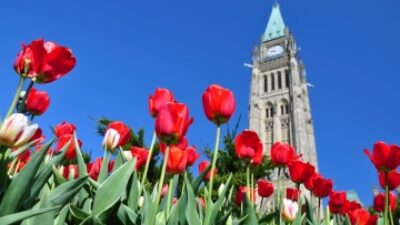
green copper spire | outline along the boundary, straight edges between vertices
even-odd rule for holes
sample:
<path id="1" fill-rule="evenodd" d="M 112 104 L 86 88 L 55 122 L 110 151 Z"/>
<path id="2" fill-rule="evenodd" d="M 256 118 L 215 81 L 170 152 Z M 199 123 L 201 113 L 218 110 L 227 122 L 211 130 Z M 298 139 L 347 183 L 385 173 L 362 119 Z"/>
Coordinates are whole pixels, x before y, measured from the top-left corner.
<path id="1" fill-rule="evenodd" d="M 280 8 L 278 4 L 276 4 L 272 7 L 272 11 L 265 31 L 262 37 L 263 42 L 275 39 L 284 36 L 285 24 L 282 17 L 280 10 Z"/>

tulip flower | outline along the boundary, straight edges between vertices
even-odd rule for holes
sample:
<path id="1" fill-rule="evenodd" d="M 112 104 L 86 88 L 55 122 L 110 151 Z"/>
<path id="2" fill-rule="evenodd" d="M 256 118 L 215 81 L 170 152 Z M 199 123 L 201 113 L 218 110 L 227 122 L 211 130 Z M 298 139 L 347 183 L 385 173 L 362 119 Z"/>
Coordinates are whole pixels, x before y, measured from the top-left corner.
<path id="1" fill-rule="evenodd" d="M 89 175 L 92 179 L 97 180 L 100 173 L 101 167 L 103 162 L 103 158 L 96 158 L 94 162 L 92 163 L 88 163 L 87 166 L 87 170 Z M 113 165 L 114 161 L 110 161 L 108 165 L 108 172 L 111 172 L 113 168 Z"/>
<path id="2" fill-rule="evenodd" d="M 235 140 L 235 150 L 237 155 L 239 159 L 248 159 L 252 165 L 259 165 L 263 162 L 260 159 L 260 155 L 262 159 L 263 151 L 263 145 L 256 132 L 248 130 L 245 130 L 238 135 Z"/>
<path id="3" fill-rule="evenodd" d="M 380 171 L 389 172 L 397 168 L 400 164 L 400 147 L 396 145 L 389 145 L 383 142 L 378 142 L 374 144 L 372 155 L 367 148 L 366 150 L 365 148 L 364 152 L 370 159 L 373 164 L 375 165 L 376 169 Z"/>
<path id="4" fill-rule="evenodd" d="M 136 162 L 135 169 L 138 170 L 146 163 L 147 155 L 148 157 L 149 151 L 147 149 L 139 147 L 132 146 L 130 151 L 132 155 L 133 158 L 136 158 Z"/>
<path id="5" fill-rule="evenodd" d="M 76 58 L 72 54 L 71 50 L 68 48 L 60 46 L 52 42 L 46 41 L 45 43 L 43 39 L 38 39 L 33 41 L 28 45 L 22 45 L 22 50 L 18 55 L 14 64 L 14 68 L 17 73 L 22 76 L 32 78 L 32 80 L 38 83 L 47 83 L 52 82 L 62 77 L 72 70 L 76 62 Z"/>
<path id="6" fill-rule="evenodd" d="M 392 170 L 394 171 L 388 172 L 388 181 L 387 183 L 389 190 L 393 190 L 397 188 L 400 184 L 400 173 L 396 170 Z M 379 171 L 378 174 L 379 178 L 379 182 L 382 189 L 385 189 L 386 184 L 385 181 L 385 172 Z"/>
<path id="7" fill-rule="evenodd" d="M 23 114 L 19 113 L 15 113 L 5 119 L 0 129 L 0 144 L 9 147 L 19 147 L 29 142 L 35 134 L 38 129 L 38 125 L 34 124 L 30 125 L 29 119 Z"/>
<path id="8" fill-rule="evenodd" d="M 61 122 L 63 123 L 58 124 L 54 129 L 55 134 L 57 138 L 61 138 L 60 137 L 67 134 L 72 135 L 76 130 L 76 128 L 74 124 L 65 122 Z"/>
<path id="9" fill-rule="evenodd" d="M 219 126 L 227 122 L 230 118 L 235 110 L 235 101 L 233 93 L 229 90 L 222 87 L 214 84 L 209 86 L 203 94 L 202 99 L 203 107 L 205 114 L 208 119 L 214 123 Z"/>
<path id="10" fill-rule="evenodd" d="M 270 182 L 266 180 L 262 179 L 258 179 L 257 184 L 258 195 L 261 197 L 266 198 L 267 198 L 273 194 L 274 190 L 273 184 Z"/>
<path id="11" fill-rule="evenodd" d="M 199 168 L 199 173 L 202 173 L 209 165 L 210 167 L 210 162 L 206 160 L 205 160 L 201 162 L 200 161 Z M 211 176 L 211 168 L 210 171 L 204 176 L 204 180 L 209 181 Z M 213 174 L 214 178 L 217 173 L 219 171 L 216 169 L 212 172 L 214 172 Z"/>
<path id="12" fill-rule="evenodd" d="M 61 169 L 61 173 L 65 179 L 71 179 L 69 178 L 77 179 L 79 174 L 79 172 L 78 165 L 74 164 L 68 164 L 70 165 L 61 166 L 60 171 Z"/>
<path id="13" fill-rule="evenodd" d="M 342 210 L 343 215 L 344 214 L 346 214 L 350 212 L 358 209 L 362 209 L 362 207 L 359 202 L 353 201 L 349 201 L 347 199 L 343 205 Z"/>
<path id="14" fill-rule="evenodd" d="M 223 191 L 225 188 L 225 184 L 223 183 L 221 183 L 219 187 L 217 192 L 219 197 L 220 196 L 221 196 L 223 192 Z"/>
<path id="15" fill-rule="evenodd" d="M 333 185 L 333 181 L 330 179 L 326 179 L 322 177 L 317 177 L 314 182 L 314 184 L 313 195 L 319 198 L 323 198 L 328 196 L 332 191 Z"/>
<path id="16" fill-rule="evenodd" d="M 161 196 L 164 197 L 167 195 L 169 189 L 169 185 L 168 184 L 164 184 L 164 185 L 161 192 Z"/>
<path id="17" fill-rule="evenodd" d="M 116 122 L 112 122 L 107 126 L 103 141 L 103 148 L 109 151 L 113 151 L 116 147 L 125 145 L 129 140 L 130 136 L 130 128 L 123 123 L 118 121 L 114 121 Z"/>
<path id="18" fill-rule="evenodd" d="M 197 200 L 199 204 L 200 204 L 203 209 L 205 209 L 206 205 L 205 201 L 203 197 L 198 197 Z"/>
<path id="19" fill-rule="evenodd" d="M 44 91 L 38 91 L 37 89 L 33 88 L 29 91 L 29 93 L 26 99 L 25 107 L 27 111 L 34 115 L 42 115 L 47 109 L 49 105 L 50 101 L 49 95 Z"/>
<path id="20" fill-rule="evenodd" d="M 306 163 L 299 160 L 296 160 L 289 163 L 289 171 L 291 179 L 294 183 L 300 184 L 306 182 L 315 172 L 315 167 L 309 163 Z"/>
<path id="21" fill-rule="evenodd" d="M 378 212 L 383 212 L 385 207 L 385 193 L 380 193 L 374 197 L 373 204 L 374 210 Z M 392 211 L 396 210 L 396 206 L 397 200 L 395 195 L 391 192 L 389 192 L 389 209 Z"/>
<path id="22" fill-rule="evenodd" d="M 292 200 L 293 201 L 297 201 L 301 193 L 301 191 L 296 188 L 286 188 L 286 199 Z"/>
<path id="23" fill-rule="evenodd" d="M 187 147 L 185 150 L 187 153 L 188 157 L 187 166 L 192 166 L 197 160 L 200 156 L 200 154 L 196 152 L 196 150 L 194 146 L 189 146 L 191 147 Z"/>
<path id="24" fill-rule="evenodd" d="M 185 135 L 189 126 L 193 122 L 193 118 L 190 118 L 189 113 L 187 106 L 181 103 L 169 102 L 159 112 L 156 118 L 155 125 L 155 129 L 157 136 L 160 140 L 164 142 L 168 145 L 175 144 L 179 143 Z"/>
<path id="25" fill-rule="evenodd" d="M 187 139 L 188 138 L 184 137 L 179 141 L 179 143 L 169 145 L 171 146 L 175 146 L 181 149 L 186 149 L 188 148 L 188 144 L 189 144 Z M 159 147 L 162 154 L 164 154 L 165 150 L 168 145 L 165 143 L 161 141 L 159 143 Z"/>
<path id="26" fill-rule="evenodd" d="M 187 158 L 188 160 L 187 152 L 178 148 L 179 147 L 170 147 L 168 160 L 167 163 L 166 170 L 168 173 L 175 174 L 179 174 L 183 173 L 186 169 L 187 165 Z"/>
<path id="27" fill-rule="evenodd" d="M 330 195 L 329 196 L 329 201 L 328 203 L 330 212 L 333 214 L 344 214 L 343 212 L 343 208 L 347 200 L 346 196 L 346 192 L 342 191 L 332 191 Z"/>
<path id="28" fill-rule="evenodd" d="M 349 212 L 348 215 L 352 225 L 376 225 L 378 220 L 377 216 L 373 215 L 372 215 L 367 211 L 363 209 L 356 209 L 356 210 Z"/>
<path id="29" fill-rule="evenodd" d="M 274 143 L 270 150 L 271 162 L 274 165 L 278 167 L 285 167 L 289 165 L 289 163 L 300 157 L 296 156 L 294 148 L 288 144 L 279 142 L 275 142 L 277 143 Z"/>
<path id="30" fill-rule="evenodd" d="M 239 186 L 239 188 L 236 193 L 235 201 L 236 205 L 240 206 L 241 204 L 244 200 L 246 196 L 247 192 L 247 186 Z M 256 193 L 254 189 L 252 189 L 250 190 L 254 193 L 252 194 L 253 198 L 249 200 L 254 203 L 256 199 Z"/>
<path id="31" fill-rule="evenodd" d="M 21 171 L 23 169 L 30 159 L 31 153 L 29 150 L 25 150 L 25 151 L 17 156 L 17 162 L 13 169 L 12 167 L 11 169 L 12 163 L 10 162 L 7 166 L 7 167 L 9 170 L 12 169 L 14 174 L 15 173 Z M 10 171 L 9 172 L 10 174 Z"/>
<path id="32" fill-rule="evenodd" d="M 314 188 L 315 179 L 319 177 L 323 177 L 317 172 L 314 173 L 314 174 L 305 181 L 304 185 L 308 190 L 312 191 Z"/>
<path id="33" fill-rule="evenodd" d="M 64 156 L 65 159 L 72 160 L 76 158 L 76 152 L 75 147 L 74 136 L 70 134 L 67 134 L 60 137 L 57 142 L 55 152 L 59 152 L 68 142 L 70 142 L 69 146 Z M 80 148 L 82 145 L 82 144 L 81 140 L 78 140 L 78 144 Z"/>
<path id="34" fill-rule="evenodd" d="M 296 217 L 297 213 L 298 213 L 299 207 L 296 201 L 294 201 L 284 198 L 282 204 L 281 213 L 282 219 L 286 222 L 293 222 Z"/>
<path id="35" fill-rule="evenodd" d="M 161 88 L 157 88 L 154 93 L 153 95 L 149 96 L 149 111 L 151 115 L 151 116 L 155 118 L 158 114 L 158 113 L 168 102 L 172 102 L 174 101 L 174 97 L 172 93 L 167 89 Z"/>

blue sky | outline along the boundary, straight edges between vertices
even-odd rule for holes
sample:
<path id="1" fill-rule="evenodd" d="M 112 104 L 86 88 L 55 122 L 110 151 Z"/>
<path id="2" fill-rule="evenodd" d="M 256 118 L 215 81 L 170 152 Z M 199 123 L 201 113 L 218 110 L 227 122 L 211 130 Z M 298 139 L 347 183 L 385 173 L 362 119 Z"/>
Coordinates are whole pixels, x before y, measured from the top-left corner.
<path id="1" fill-rule="evenodd" d="M 51 96 L 51 106 L 44 116 L 36 119 L 49 135 L 49 128 L 64 120 L 78 124 L 78 136 L 83 140 L 85 149 L 95 155 L 101 155 L 101 138 L 95 135 L 95 119 L 103 116 L 124 121 L 134 129 L 144 127 L 148 143 L 153 129 L 153 122 L 147 111 L 147 99 L 156 87 L 166 87 L 173 91 L 178 99 L 189 106 L 195 121 L 188 134 L 190 142 L 199 147 L 214 144 L 214 126 L 206 120 L 201 107 L 201 94 L 209 84 L 217 83 L 234 91 L 237 102 L 237 111 L 231 121 L 235 123 L 242 114 L 241 130 L 247 127 L 247 117 L 250 71 L 242 65 L 251 62 L 251 50 L 258 42 L 267 22 L 273 1 L 230 1 L 226 0 L 180 1 L 121 1 L 30 1 L 5 1 L 0 3 L 0 83 L 1 87 L 0 100 L 1 115 L 5 114 L 15 90 L 18 78 L 11 66 L 22 42 L 27 43 L 34 39 L 41 37 L 70 47 L 78 59 L 76 68 L 64 78 L 47 85 L 38 85 L 37 88 L 48 91 Z M 400 35 L 399 27 L 400 15 L 400 2 L 396 0 L 326 0 L 293 1 L 281 0 L 280 5 L 285 22 L 294 33 L 307 69 L 308 81 L 316 86 L 309 91 L 314 121 L 320 171 L 327 177 L 333 178 L 335 188 L 339 190 L 353 189 L 357 191 L 364 203 L 371 204 L 371 188 L 378 183 L 375 170 L 363 152 L 363 148 L 372 148 L 373 143 L 378 140 L 400 144 L 400 104 L 398 104 Z"/>

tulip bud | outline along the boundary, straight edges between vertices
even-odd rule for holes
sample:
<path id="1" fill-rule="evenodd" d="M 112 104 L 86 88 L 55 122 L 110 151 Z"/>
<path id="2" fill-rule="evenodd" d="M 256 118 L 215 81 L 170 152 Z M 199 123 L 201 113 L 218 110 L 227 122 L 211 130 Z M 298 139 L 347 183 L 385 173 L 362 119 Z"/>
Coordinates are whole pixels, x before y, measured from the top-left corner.
<path id="1" fill-rule="evenodd" d="M 121 151 L 122 157 L 127 161 L 134 159 L 133 158 L 131 151 L 129 151 L 123 150 L 125 151 Z"/>
<path id="2" fill-rule="evenodd" d="M 222 182 L 218 189 L 218 196 L 221 196 L 223 191 L 225 188 L 225 184 L 223 183 Z"/>
<path id="3" fill-rule="evenodd" d="M 23 114 L 19 113 L 14 113 L 5 120 L 0 130 L 0 144 L 9 147 L 19 147 L 29 142 L 31 138 L 35 135 L 36 131 L 38 128 L 38 124 L 29 125 L 29 121 L 27 117 Z"/>
<path id="4" fill-rule="evenodd" d="M 142 208 L 144 204 L 144 200 L 145 200 L 143 196 L 139 196 L 141 197 L 138 199 L 138 204 L 139 208 Z"/>
<path id="5" fill-rule="evenodd" d="M 227 122 L 230 118 L 235 110 L 235 101 L 233 93 L 229 90 L 222 87 L 214 84 L 209 86 L 203 94 L 202 99 L 203 106 L 204 112 L 207 118 L 218 126 L 223 124 Z"/>
<path id="6" fill-rule="evenodd" d="M 102 145 L 103 145 L 104 149 L 112 151 L 113 150 L 117 147 L 119 142 L 120 136 L 117 130 L 113 129 L 107 129 L 107 130 L 104 137 Z"/>
<path id="7" fill-rule="evenodd" d="M 169 185 L 167 184 L 165 184 L 162 189 L 161 193 L 161 197 L 163 197 L 167 194 L 169 189 Z"/>
<path id="8" fill-rule="evenodd" d="M 116 147 L 125 145 L 129 140 L 130 136 L 130 128 L 123 123 L 118 121 L 114 121 L 116 122 L 111 122 L 107 127 L 104 137 L 103 141 L 103 145 L 104 149 L 109 151 L 113 151 Z"/>
<path id="9" fill-rule="evenodd" d="M 295 219 L 299 209 L 297 202 L 294 202 L 290 200 L 285 198 L 283 201 L 282 205 L 281 212 L 282 219 L 286 222 L 293 222 Z"/>
<path id="10" fill-rule="evenodd" d="M 44 113 L 47 109 L 49 105 L 50 101 L 49 95 L 44 91 L 38 91 L 37 89 L 33 88 L 29 91 L 28 97 L 27 95 L 25 107 L 27 111 L 34 115 L 40 115 Z"/>

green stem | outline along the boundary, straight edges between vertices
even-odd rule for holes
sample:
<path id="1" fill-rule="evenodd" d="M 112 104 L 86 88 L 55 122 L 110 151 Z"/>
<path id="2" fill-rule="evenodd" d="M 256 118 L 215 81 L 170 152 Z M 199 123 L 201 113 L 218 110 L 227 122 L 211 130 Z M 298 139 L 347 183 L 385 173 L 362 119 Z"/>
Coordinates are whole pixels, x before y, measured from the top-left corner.
<path id="1" fill-rule="evenodd" d="M 22 99 L 21 104 L 18 110 L 19 113 L 24 112 L 27 96 L 28 96 L 30 91 L 32 88 L 34 84 L 33 80 L 30 80 L 29 84 L 25 93 Z"/>
<path id="2" fill-rule="evenodd" d="M 146 180 L 149 167 L 153 152 L 156 140 L 156 134 L 154 131 L 153 135 L 149 151 L 146 161 L 145 167 L 141 179 L 139 191 L 139 195 L 138 196 L 140 197 L 142 193 Z"/>
<path id="3" fill-rule="evenodd" d="M 262 207 L 264 199 L 265 198 L 261 197 L 260 208 L 259 206 L 260 213 L 262 211 Z"/>
<path id="4" fill-rule="evenodd" d="M 171 179 L 169 185 L 167 198 L 166 209 L 165 217 L 165 221 L 168 221 L 168 218 L 169 216 L 172 203 L 172 191 L 173 179 Z"/>
<path id="5" fill-rule="evenodd" d="M 220 131 L 220 127 L 218 124 L 216 132 L 216 136 L 214 148 L 214 152 L 212 162 L 211 172 L 209 186 L 208 200 L 211 202 L 212 202 L 212 193 L 213 187 L 214 173 L 215 169 L 218 156 L 219 147 Z"/>
<path id="6" fill-rule="evenodd" d="M 321 203 L 321 198 L 318 198 L 318 205 L 317 220 L 317 224 L 320 224 L 320 213 L 321 209 L 320 211 Z"/>
<path id="7" fill-rule="evenodd" d="M 389 206 L 388 208 L 389 202 L 389 195 L 388 178 L 388 172 L 384 172 L 385 178 L 385 200 L 384 217 L 384 225 L 388 225 L 388 210 Z"/>
<path id="8" fill-rule="evenodd" d="M 21 75 L 19 82 L 14 98 L 7 113 L 5 117 L 6 118 L 10 116 L 14 110 L 19 98 L 21 90 L 22 90 L 23 85 L 26 78 L 22 76 Z"/>
<path id="9" fill-rule="evenodd" d="M 251 195 L 251 202 L 254 198 L 254 200 L 256 199 L 254 195 L 254 189 L 255 191 L 254 186 L 254 174 L 252 170 L 251 173 L 251 186 L 250 184 L 251 188 L 251 193 L 250 191 Z M 255 202 L 254 203 L 255 205 Z"/>
<path id="10" fill-rule="evenodd" d="M 108 174 L 108 167 L 109 161 L 111 157 L 111 152 L 107 150 L 104 150 L 104 154 L 102 163 L 98 179 L 98 182 L 101 183 L 107 178 Z"/>
<path id="11" fill-rule="evenodd" d="M 246 169 L 246 188 L 247 186 L 246 190 L 247 196 L 251 202 L 251 194 L 250 187 L 251 189 L 250 184 L 250 167 L 249 165 Z"/>

